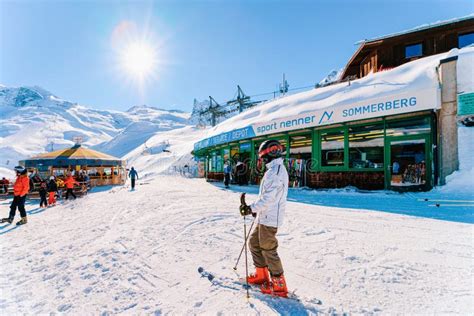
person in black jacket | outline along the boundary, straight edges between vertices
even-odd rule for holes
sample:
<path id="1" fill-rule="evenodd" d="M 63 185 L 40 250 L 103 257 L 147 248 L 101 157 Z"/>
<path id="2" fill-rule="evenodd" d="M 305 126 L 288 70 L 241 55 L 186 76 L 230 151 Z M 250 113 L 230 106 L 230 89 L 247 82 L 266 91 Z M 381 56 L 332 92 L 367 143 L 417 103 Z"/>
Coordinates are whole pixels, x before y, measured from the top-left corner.
<path id="1" fill-rule="evenodd" d="M 50 206 L 52 206 L 56 204 L 56 195 L 58 191 L 58 189 L 56 181 L 54 176 L 51 176 L 48 185 L 48 189 L 49 195 L 48 202 Z"/>
<path id="2" fill-rule="evenodd" d="M 131 187 L 132 191 L 133 191 L 135 187 L 135 182 L 137 178 L 138 180 L 138 174 L 136 170 L 135 171 L 134 167 L 131 167 L 131 169 L 129 173 L 129 178 L 131 178 Z"/>
<path id="3" fill-rule="evenodd" d="M 47 207 L 48 204 L 47 201 L 46 197 L 47 193 L 47 184 L 45 181 L 41 181 L 40 184 L 39 192 L 40 198 L 40 207 Z"/>

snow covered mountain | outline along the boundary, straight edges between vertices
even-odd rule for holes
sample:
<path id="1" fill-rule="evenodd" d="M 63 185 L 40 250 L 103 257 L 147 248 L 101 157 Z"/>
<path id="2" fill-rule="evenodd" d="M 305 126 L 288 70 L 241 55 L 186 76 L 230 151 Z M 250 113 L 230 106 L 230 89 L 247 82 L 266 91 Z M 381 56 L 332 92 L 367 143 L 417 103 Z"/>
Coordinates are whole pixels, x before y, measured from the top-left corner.
<path id="1" fill-rule="evenodd" d="M 170 130 L 188 125 L 190 114 L 179 111 L 160 109 L 143 105 L 133 107 L 125 112 L 106 110 L 97 110 L 62 99 L 41 87 L 23 87 L 13 88 L 0 85 L 0 168 L 10 169 L 22 159 L 35 154 L 67 147 L 73 145 L 75 137 L 81 137 L 84 144 L 113 155 L 122 156 L 142 144 L 157 132 Z"/>
<path id="2" fill-rule="evenodd" d="M 144 143 L 158 132 L 162 132 L 184 127 L 189 125 L 190 114 L 188 113 L 176 110 L 165 110 L 143 105 L 133 107 L 126 112 L 122 114 L 129 119 L 128 124 L 123 128 L 113 138 L 106 142 L 94 146 L 95 149 L 120 157 L 123 156 Z"/>

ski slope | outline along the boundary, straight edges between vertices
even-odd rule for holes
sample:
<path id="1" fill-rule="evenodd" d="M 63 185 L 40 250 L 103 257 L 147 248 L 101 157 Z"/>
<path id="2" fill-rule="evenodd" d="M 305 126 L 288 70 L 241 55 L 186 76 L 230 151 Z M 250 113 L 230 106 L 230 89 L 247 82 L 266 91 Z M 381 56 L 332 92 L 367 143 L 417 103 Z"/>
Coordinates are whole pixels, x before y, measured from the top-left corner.
<path id="1" fill-rule="evenodd" d="M 190 126 L 189 126 L 168 131 L 156 133 L 145 142 L 127 154 L 122 158 L 126 160 L 129 167 L 133 167 L 140 172 L 143 177 L 148 178 L 152 178 L 159 174 L 166 173 L 174 173 L 186 170 L 190 172 L 197 168 L 193 157 L 191 153 L 195 142 L 205 134 L 208 130 Z"/>
<path id="2" fill-rule="evenodd" d="M 363 314 L 472 314 L 474 298 L 470 275 L 473 267 L 472 225 L 371 211 L 289 202 L 285 223 L 278 234 L 280 244 L 279 251 L 282 258 L 289 287 L 301 297 L 301 303 L 266 297 L 252 297 L 249 305 L 243 292 L 212 285 L 196 272 L 200 265 L 220 277 L 237 278 L 232 269 L 243 241 L 242 233 L 243 221 L 238 213 L 239 193 L 224 190 L 201 179 L 190 179 L 177 176 L 159 175 L 152 180 L 140 183 L 134 192 L 123 186 L 90 194 L 86 197 L 44 210 L 28 204 L 29 223 L 22 227 L 0 225 L 1 264 L 3 272 L 0 276 L 1 289 L 0 312 L 5 315 L 62 313 L 71 315 L 88 314 L 274 314 L 301 315 L 318 313 L 340 315 L 344 313 Z M 7 213 L 7 201 L 0 204 L 2 215 Z M 243 259 L 237 269 L 241 276 L 244 272 Z M 256 195 L 248 194 L 248 202 L 254 201 Z M 317 298 L 323 301 L 322 305 L 315 304 Z M 333 196 L 343 201 L 344 196 Z"/>

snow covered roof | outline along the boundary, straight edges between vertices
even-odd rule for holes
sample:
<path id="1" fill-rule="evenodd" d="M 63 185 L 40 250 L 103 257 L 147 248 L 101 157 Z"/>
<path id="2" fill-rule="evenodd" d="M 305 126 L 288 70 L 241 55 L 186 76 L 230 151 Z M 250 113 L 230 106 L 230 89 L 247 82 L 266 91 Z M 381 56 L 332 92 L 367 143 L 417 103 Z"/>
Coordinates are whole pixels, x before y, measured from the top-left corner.
<path id="1" fill-rule="evenodd" d="M 344 122 L 439 108 L 440 104 L 438 75 L 436 68 L 442 59 L 463 53 L 473 55 L 474 47 L 468 47 L 461 49 L 454 49 L 449 52 L 428 57 L 407 63 L 389 71 L 379 72 L 351 82 L 345 82 L 280 98 L 269 101 L 229 119 L 210 129 L 205 139 L 195 144 L 195 150 L 239 140 L 248 139 L 258 136 L 324 125 L 329 125 Z"/>
<path id="2" fill-rule="evenodd" d="M 355 44 L 360 44 L 372 42 L 381 40 L 389 38 L 403 35 L 424 30 L 442 26 L 449 24 L 460 22 L 471 19 L 474 19 L 474 12 L 466 16 L 444 20 L 439 21 L 431 23 L 423 24 L 410 29 L 381 36 L 369 39 L 360 40 Z"/>

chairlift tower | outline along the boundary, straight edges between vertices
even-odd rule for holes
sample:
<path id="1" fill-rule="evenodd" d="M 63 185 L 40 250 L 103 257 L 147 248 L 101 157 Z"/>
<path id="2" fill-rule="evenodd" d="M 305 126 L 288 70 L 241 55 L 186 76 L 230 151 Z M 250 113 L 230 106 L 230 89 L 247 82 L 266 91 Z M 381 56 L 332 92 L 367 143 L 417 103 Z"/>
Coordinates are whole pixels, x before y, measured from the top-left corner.
<path id="1" fill-rule="evenodd" d="M 215 126 L 218 118 L 225 115 L 227 113 L 226 112 L 222 110 L 221 111 L 222 107 L 212 96 L 209 96 L 210 103 L 208 108 L 207 109 L 200 112 L 200 115 L 210 114 L 211 115 L 211 119 L 210 119 L 212 127 L 213 126 Z"/>
<path id="2" fill-rule="evenodd" d="M 245 95 L 245 94 L 239 85 L 237 85 L 238 90 L 236 99 L 228 101 L 226 106 L 232 106 L 238 104 L 238 110 L 240 114 L 243 110 L 244 110 L 253 106 L 262 101 L 250 101 L 250 96 Z"/>
<path id="3" fill-rule="evenodd" d="M 280 94 L 285 95 L 287 92 L 288 94 L 289 85 L 286 79 L 285 78 L 285 73 L 283 73 L 283 79 L 279 86 L 279 90 Z"/>

